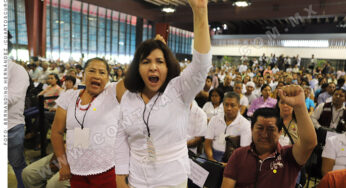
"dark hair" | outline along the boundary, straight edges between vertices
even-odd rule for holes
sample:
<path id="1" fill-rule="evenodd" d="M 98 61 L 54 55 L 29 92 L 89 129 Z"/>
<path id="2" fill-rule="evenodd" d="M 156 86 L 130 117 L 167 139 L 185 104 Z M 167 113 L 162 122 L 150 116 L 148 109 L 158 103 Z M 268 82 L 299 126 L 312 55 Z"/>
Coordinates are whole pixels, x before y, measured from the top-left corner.
<path id="1" fill-rule="evenodd" d="M 81 65 L 78 64 L 77 65 L 75 65 L 75 69 L 80 69 L 81 71 L 83 69 Z M 86 64 L 84 65 L 84 68 L 86 68 L 89 61 L 93 59 L 90 59 L 86 62 Z M 94 58 L 93 58 L 94 59 Z"/>
<path id="2" fill-rule="evenodd" d="M 12 36 L 8 30 L 8 53 L 10 53 L 11 52 L 13 48 L 13 44 L 12 43 L 10 40 L 12 39 Z"/>
<path id="3" fill-rule="evenodd" d="M 86 70 L 86 69 L 89 65 L 91 62 L 96 61 L 101 61 L 106 67 L 107 73 L 109 76 L 110 72 L 110 68 L 106 60 L 105 60 L 101 58 L 95 57 L 96 58 L 92 58 L 88 60 L 87 60 L 84 66 L 84 70 Z M 81 70 L 81 66 L 80 65 L 76 65 L 76 69 L 80 68 Z"/>
<path id="4" fill-rule="evenodd" d="M 34 63 L 32 63 L 27 66 L 30 68 L 36 68 L 38 66 Z"/>
<path id="5" fill-rule="evenodd" d="M 323 85 L 322 83 L 321 89 L 326 89 L 327 88 L 329 84 L 328 83 L 324 83 Z"/>
<path id="6" fill-rule="evenodd" d="M 76 82 L 76 78 L 72 76 L 67 76 L 69 75 L 65 76 L 65 81 L 72 81 L 73 83 L 74 86 Z"/>
<path id="7" fill-rule="evenodd" d="M 61 83 L 59 77 L 56 73 L 51 73 L 48 75 L 53 75 L 57 81 L 56 84 L 60 86 L 61 86 Z"/>
<path id="8" fill-rule="evenodd" d="M 276 99 L 277 99 L 277 102 L 275 107 L 280 113 L 279 101 L 280 103 L 280 98 L 278 95 Z M 292 119 L 296 120 L 296 117 L 293 109 L 292 114 Z"/>
<path id="9" fill-rule="evenodd" d="M 222 103 L 224 96 L 224 95 L 223 91 L 219 88 L 215 88 L 211 90 L 210 89 L 209 94 L 208 101 L 211 101 L 211 96 L 214 91 L 217 92 L 220 97 L 220 103 Z"/>
<path id="10" fill-rule="evenodd" d="M 229 91 L 231 92 L 226 92 L 224 95 L 223 100 L 227 98 L 235 98 L 237 101 L 239 105 L 240 103 L 240 98 L 239 94 L 235 93 L 237 92 Z"/>
<path id="11" fill-rule="evenodd" d="M 124 84 L 127 89 L 132 92 L 138 92 L 142 91 L 145 87 L 144 82 L 140 75 L 139 70 L 139 66 L 141 61 L 149 55 L 152 51 L 156 49 L 160 49 L 164 56 L 168 70 L 166 79 L 165 81 L 159 90 L 159 92 L 163 92 L 168 84 L 170 80 L 180 75 L 180 67 L 178 63 L 170 49 L 162 42 L 158 40 L 150 39 L 140 44 L 136 50 L 134 57 L 125 75 Z"/>
<path id="12" fill-rule="evenodd" d="M 333 95 L 335 92 L 340 90 L 341 91 L 345 94 L 346 92 L 346 90 L 345 90 L 341 88 L 338 88 L 334 90 Z"/>
<path id="13" fill-rule="evenodd" d="M 309 85 L 310 87 L 309 81 L 305 78 L 304 78 L 301 80 L 301 85 L 302 83 L 302 82 L 306 82 L 308 87 Z"/>
<path id="14" fill-rule="evenodd" d="M 121 78 L 122 77 L 126 76 L 125 75 L 124 70 L 123 71 L 122 67 L 119 67 L 114 70 L 116 70 L 115 73 L 114 73 L 117 78 L 117 80 L 119 76 L 117 71 L 120 69 L 122 72 Z"/>
<path id="15" fill-rule="evenodd" d="M 263 84 L 261 88 L 261 93 L 266 87 L 270 87 L 271 90 L 271 87 L 267 84 Z"/>
<path id="16" fill-rule="evenodd" d="M 64 65 L 60 65 L 59 68 L 60 68 L 59 72 L 60 70 L 60 73 L 64 73 L 66 69 Z"/>
<path id="17" fill-rule="evenodd" d="M 322 77 L 318 79 L 318 84 L 320 85 L 323 79 L 327 79 L 324 77 Z"/>
<path id="18" fill-rule="evenodd" d="M 269 118 L 273 117 L 276 118 L 276 125 L 278 129 L 278 131 L 281 131 L 283 124 L 284 126 L 282 118 L 280 118 L 280 114 L 278 110 L 273 108 L 258 108 L 254 113 L 251 120 L 251 129 L 253 129 L 254 125 L 256 122 L 259 116 L 261 116 L 265 118 Z"/>
<path id="19" fill-rule="evenodd" d="M 212 77 L 211 76 L 207 76 L 206 80 L 209 79 L 212 81 Z"/>
<path id="20" fill-rule="evenodd" d="M 337 85 L 342 87 L 344 84 L 345 83 L 345 79 L 343 78 L 339 78 L 337 81 Z"/>

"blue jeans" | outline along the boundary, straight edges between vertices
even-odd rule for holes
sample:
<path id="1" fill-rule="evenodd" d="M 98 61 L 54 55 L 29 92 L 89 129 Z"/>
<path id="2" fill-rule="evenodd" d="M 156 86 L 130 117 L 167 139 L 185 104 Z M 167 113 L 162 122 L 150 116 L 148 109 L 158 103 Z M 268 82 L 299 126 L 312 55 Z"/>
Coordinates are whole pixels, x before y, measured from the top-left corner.
<path id="1" fill-rule="evenodd" d="M 222 158 L 224 154 L 224 152 L 215 150 L 212 148 L 213 156 L 214 159 L 219 162 L 222 162 Z M 202 163 L 204 163 L 206 160 L 199 158 L 197 158 L 197 162 L 198 161 Z M 200 157 L 205 158 L 207 158 L 206 154 L 204 153 L 203 152 L 200 156 Z"/>
<path id="2" fill-rule="evenodd" d="M 213 157 L 216 161 L 221 162 L 222 162 L 222 158 L 224 154 L 224 152 L 213 149 L 212 148 L 213 152 Z"/>
<path id="3" fill-rule="evenodd" d="M 24 188 L 23 182 L 22 179 L 22 172 L 26 165 L 24 154 L 24 135 L 25 131 L 24 128 L 24 124 L 19 124 L 9 130 L 8 131 L 8 160 L 14 171 L 16 176 L 18 188 Z"/>

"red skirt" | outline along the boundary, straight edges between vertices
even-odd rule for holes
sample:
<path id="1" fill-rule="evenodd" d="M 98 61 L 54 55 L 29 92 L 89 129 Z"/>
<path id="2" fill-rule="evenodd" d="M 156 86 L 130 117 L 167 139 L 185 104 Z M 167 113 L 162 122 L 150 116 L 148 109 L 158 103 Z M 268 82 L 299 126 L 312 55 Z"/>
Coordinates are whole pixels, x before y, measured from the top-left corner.
<path id="1" fill-rule="evenodd" d="M 86 176 L 74 175 L 72 174 L 70 181 L 71 188 L 116 188 L 116 180 L 115 169 L 114 167 L 109 170 L 100 174 Z"/>

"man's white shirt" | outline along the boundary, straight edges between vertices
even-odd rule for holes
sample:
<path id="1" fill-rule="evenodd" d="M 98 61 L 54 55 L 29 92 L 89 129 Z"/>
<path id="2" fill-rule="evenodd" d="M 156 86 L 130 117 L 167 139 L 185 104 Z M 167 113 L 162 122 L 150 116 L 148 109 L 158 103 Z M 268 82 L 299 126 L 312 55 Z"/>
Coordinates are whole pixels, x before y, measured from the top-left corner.
<path id="1" fill-rule="evenodd" d="M 226 143 L 225 141 L 225 137 L 230 136 L 240 136 L 240 146 L 246 146 L 250 144 L 251 142 L 251 126 L 250 122 L 246 119 L 238 112 L 237 116 L 233 122 L 231 124 L 227 126 L 224 117 L 224 115 L 219 115 L 215 116 L 209 121 L 206 137 L 204 138 L 213 140 L 212 147 L 213 149 L 224 152 L 225 150 Z"/>

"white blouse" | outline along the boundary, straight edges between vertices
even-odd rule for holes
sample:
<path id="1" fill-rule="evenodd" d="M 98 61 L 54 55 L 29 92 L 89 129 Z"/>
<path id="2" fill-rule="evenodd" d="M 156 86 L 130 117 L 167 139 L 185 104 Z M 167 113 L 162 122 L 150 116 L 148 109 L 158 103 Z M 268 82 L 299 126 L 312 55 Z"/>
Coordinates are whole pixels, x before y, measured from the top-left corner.
<path id="1" fill-rule="evenodd" d="M 197 93 L 203 89 L 207 74 L 211 65 L 211 53 L 201 54 L 194 50 L 192 62 L 187 67 L 179 76 L 171 80 L 162 94 L 158 93 L 145 105 L 139 93 L 134 93 L 127 91 L 123 95 L 121 103 L 121 114 L 122 120 L 119 126 L 115 147 L 116 155 L 116 174 L 129 174 L 129 184 L 133 187 L 139 188 L 144 187 L 173 186 L 178 185 L 187 180 L 190 171 L 187 144 L 187 130 L 189 117 L 190 105 Z M 145 124 L 143 120 L 143 113 L 146 105 L 146 110 L 144 114 L 145 121 L 147 121 L 149 112 L 156 99 L 157 100 L 150 114 L 148 125 L 150 129 L 151 138 L 155 151 L 156 160 L 152 161 L 149 157 L 147 140 L 148 136 L 148 132 Z"/>
<path id="2" fill-rule="evenodd" d="M 107 86 L 102 93 L 99 94 L 92 102 L 85 116 L 86 111 L 82 111 L 79 107 L 75 108 L 77 99 L 81 90 L 69 90 L 61 95 L 56 101 L 57 105 L 67 111 L 66 124 L 66 152 L 67 158 L 72 174 L 85 176 L 90 175 L 99 174 L 108 170 L 114 167 L 115 154 L 114 146 L 118 123 L 120 106 L 116 98 L 116 84 L 112 83 Z M 82 123 L 85 114 L 84 128 L 89 128 L 89 148 L 77 147 L 74 146 L 74 136 L 75 128 L 79 128 L 81 127 L 77 120 Z M 80 107 L 85 109 L 88 105 L 81 105 Z"/>
<path id="3" fill-rule="evenodd" d="M 223 115 L 224 113 L 223 103 L 219 103 L 221 104 L 217 107 L 215 109 L 211 101 L 207 102 L 206 102 L 203 107 L 203 111 L 207 114 L 208 121 L 209 120 L 214 116 L 219 115 Z"/>
<path id="4" fill-rule="evenodd" d="M 196 137 L 204 137 L 206 133 L 207 127 L 207 116 L 205 112 L 199 107 L 196 101 L 193 101 L 191 105 L 191 107 L 189 117 L 189 121 L 187 131 L 187 141 L 188 141 L 195 138 Z M 189 148 L 189 150 L 190 150 L 196 154 L 197 154 L 197 147 L 193 148 Z"/>

